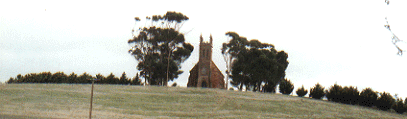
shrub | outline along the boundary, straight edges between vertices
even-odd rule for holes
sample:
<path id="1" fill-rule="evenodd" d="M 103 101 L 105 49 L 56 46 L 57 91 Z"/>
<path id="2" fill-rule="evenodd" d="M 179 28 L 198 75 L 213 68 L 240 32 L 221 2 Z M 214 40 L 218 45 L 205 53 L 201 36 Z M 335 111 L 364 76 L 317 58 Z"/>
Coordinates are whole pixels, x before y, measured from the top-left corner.
<path id="1" fill-rule="evenodd" d="M 278 84 L 275 83 L 269 82 L 263 86 L 263 92 L 275 93 L 276 91 L 276 85 Z"/>
<path id="2" fill-rule="evenodd" d="M 402 99 L 400 98 L 398 98 L 394 104 L 393 103 L 392 109 L 394 109 L 397 113 L 402 114 L 407 111 L 407 108 L 405 104 L 404 104 Z"/>
<path id="3" fill-rule="evenodd" d="M 14 83 L 14 78 L 10 77 L 10 79 L 5 83 L 8 84 Z"/>
<path id="4" fill-rule="evenodd" d="M 380 93 L 380 97 L 377 100 L 376 107 L 382 110 L 386 110 L 390 109 L 394 101 L 394 99 L 389 93 L 383 92 L 384 93 Z"/>
<path id="5" fill-rule="evenodd" d="M 374 105 L 375 105 L 375 104 L 377 100 L 378 96 L 377 92 L 374 91 L 370 88 L 366 88 L 361 91 L 360 96 L 359 105 L 364 106 L 370 107 Z"/>
<path id="6" fill-rule="evenodd" d="M 309 91 L 305 89 L 303 85 L 302 86 L 302 87 L 297 89 L 296 92 L 296 94 L 300 97 L 301 97 L 305 96 L 308 92 Z"/>
<path id="7" fill-rule="evenodd" d="M 291 94 L 294 88 L 294 86 L 292 82 L 289 80 L 285 79 L 281 81 L 279 85 L 279 91 L 280 93 L 288 95 Z"/>
<path id="8" fill-rule="evenodd" d="M 234 88 L 230 87 L 229 90 L 234 91 Z"/>
<path id="9" fill-rule="evenodd" d="M 341 102 L 343 99 L 343 90 L 342 86 L 338 85 L 335 82 L 335 84 L 325 91 L 327 99 L 330 101 L 337 102 Z"/>
<path id="10" fill-rule="evenodd" d="M 322 87 L 318 82 L 315 86 L 310 89 L 310 97 L 312 97 L 314 99 L 322 99 L 325 95 L 324 91 L 324 87 Z"/>
<path id="11" fill-rule="evenodd" d="M 358 103 L 359 101 L 359 90 L 358 92 L 357 87 L 348 86 L 350 87 L 345 86 L 343 89 L 343 100 L 342 100 L 343 102 L 341 103 L 349 104 L 353 104 L 353 105 Z"/>
<path id="12" fill-rule="evenodd" d="M 142 85 L 141 81 L 138 76 L 138 74 L 136 77 L 131 80 L 130 85 Z"/>
<path id="13" fill-rule="evenodd" d="M 177 85 L 177 83 L 175 81 L 172 85 L 172 87 L 176 87 Z"/>

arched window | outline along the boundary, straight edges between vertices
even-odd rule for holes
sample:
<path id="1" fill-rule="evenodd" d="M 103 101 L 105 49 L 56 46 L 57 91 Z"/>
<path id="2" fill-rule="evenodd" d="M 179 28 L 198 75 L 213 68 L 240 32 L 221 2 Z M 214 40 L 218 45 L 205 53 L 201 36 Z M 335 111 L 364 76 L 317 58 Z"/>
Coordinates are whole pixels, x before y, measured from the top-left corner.
<path id="1" fill-rule="evenodd" d="M 209 59 L 209 50 L 207 50 L 207 53 L 206 51 L 207 54 L 206 55 Z"/>
<path id="2" fill-rule="evenodd" d="M 206 57 L 206 50 L 203 50 L 203 57 Z"/>

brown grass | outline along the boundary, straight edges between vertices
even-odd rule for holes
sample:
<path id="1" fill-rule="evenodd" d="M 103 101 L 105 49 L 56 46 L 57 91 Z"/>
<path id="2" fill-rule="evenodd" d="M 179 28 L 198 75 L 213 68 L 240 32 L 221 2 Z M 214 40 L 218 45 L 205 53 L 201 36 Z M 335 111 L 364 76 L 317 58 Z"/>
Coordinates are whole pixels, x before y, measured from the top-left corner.
<path id="1" fill-rule="evenodd" d="M 347 105 L 318 100 L 290 96 L 277 94 L 270 94 L 247 92 L 239 92 L 215 89 L 180 88 L 178 87 L 132 86 L 110 85 L 95 85 L 92 117 L 95 118 L 275 118 L 374 118 L 407 118 L 405 116 L 394 113 L 358 106 Z M 54 84 L 9 84 L 7 85 L 0 85 L 0 118 L 6 118 L 10 117 L 21 118 L 89 118 L 90 85 Z"/>

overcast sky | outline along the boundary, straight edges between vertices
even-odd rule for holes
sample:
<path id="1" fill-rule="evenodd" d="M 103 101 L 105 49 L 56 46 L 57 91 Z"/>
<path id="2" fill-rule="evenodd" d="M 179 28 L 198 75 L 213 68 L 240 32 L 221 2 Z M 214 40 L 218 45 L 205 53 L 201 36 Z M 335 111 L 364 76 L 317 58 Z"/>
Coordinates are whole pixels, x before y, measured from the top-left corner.
<path id="1" fill-rule="evenodd" d="M 207 42 L 211 33 L 214 39 L 213 60 L 223 73 L 225 69 L 225 63 L 220 52 L 221 44 L 228 41 L 228 37 L 224 34 L 229 31 L 233 31 L 249 39 L 257 39 L 263 42 L 274 44 L 278 50 L 283 50 L 288 53 L 290 63 L 286 72 L 286 78 L 290 79 L 295 85 L 295 89 L 303 85 L 308 89 L 318 82 L 327 88 L 336 82 L 340 85 L 347 86 L 351 85 L 356 86 L 361 90 L 366 87 L 371 87 L 375 90 L 389 92 L 393 95 L 397 93 L 402 97 L 407 97 L 407 92 L 404 92 L 407 78 L 407 56 L 397 56 L 397 51 L 391 42 L 391 35 L 383 26 L 387 15 L 392 29 L 401 39 L 407 39 L 407 19 L 405 15 L 407 2 L 403 0 L 390 0 L 390 6 L 386 6 L 383 0 L 343 0 L 337 1 L 317 0 L 307 1 L 301 0 L 281 1 L 258 1 L 254 0 L 246 1 L 157 1 L 151 2 L 135 1 L 114 1 L 110 2 L 90 1 L 40 1 L 0 1 L 0 81 L 4 82 L 18 74 L 37 73 L 47 71 L 54 73 L 61 70 L 67 74 L 73 73 L 80 74 L 86 72 L 92 75 L 100 73 L 106 76 L 112 72 L 118 77 L 124 72 L 130 77 L 135 76 L 137 61 L 127 52 L 131 46 L 127 42 L 131 37 L 131 29 L 135 26 L 134 17 L 142 17 L 141 26 L 143 26 L 145 16 L 162 15 L 169 11 L 181 12 L 191 18 L 184 25 L 181 31 L 186 34 L 186 41 L 192 43 L 195 49 L 189 59 L 182 64 L 183 74 L 175 81 L 181 86 L 186 86 L 188 79 L 189 71 L 198 60 L 199 36 L 202 34 Z"/>

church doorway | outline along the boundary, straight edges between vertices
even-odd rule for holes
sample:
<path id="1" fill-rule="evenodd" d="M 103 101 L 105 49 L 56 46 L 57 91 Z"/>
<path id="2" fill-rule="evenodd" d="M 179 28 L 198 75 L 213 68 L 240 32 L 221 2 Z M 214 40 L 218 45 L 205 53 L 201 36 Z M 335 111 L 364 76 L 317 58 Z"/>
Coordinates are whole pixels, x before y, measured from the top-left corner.
<path id="1" fill-rule="evenodd" d="M 206 88 L 207 86 L 206 82 L 204 81 L 203 80 L 201 87 Z"/>

